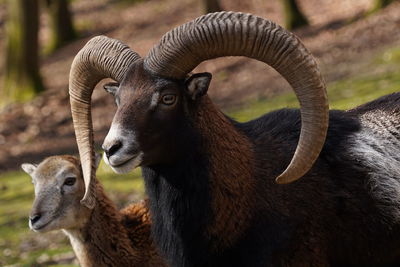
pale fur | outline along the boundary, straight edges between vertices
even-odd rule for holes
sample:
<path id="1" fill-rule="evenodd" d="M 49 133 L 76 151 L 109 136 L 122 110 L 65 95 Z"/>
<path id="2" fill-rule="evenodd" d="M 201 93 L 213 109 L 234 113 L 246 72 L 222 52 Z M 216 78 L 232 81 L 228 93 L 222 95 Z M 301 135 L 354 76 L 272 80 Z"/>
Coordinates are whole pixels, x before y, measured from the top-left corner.
<path id="1" fill-rule="evenodd" d="M 360 119 L 362 129 L 351 138 L 352 146 L 350 150 L 351 155 L 356 158 L 360 159 L 360 163 L 370 169 L 369 174 L 370 177 L 368 187 L 371 193 L 371 196 L 375 198 L 380 205 L 380 209 L 388 215 L 400 222 L 400 154 L 397 152 L 400 151 L 400 140 L 398 135 L 400 127 L 400 122 L 395 114 L 380 110 L 375 110 L 363 114 Z"/>
<path id="2" fill-rule="evenodd" d="M 137 154 L 131 154 L 130 151 L 127 151 L 124 146 L 115 153 L 108 158 L 105 153 L 103 158 L 106 163 L 117 173 L 121 174 L 130 172 L 133 169 L 137 167 L 142 163 L 143 154 L 140 150 Z M 136 140 L 136 136 L 135 133 L 122 128 L 118 123 L 113 123 L 113 125 L 110 129 L 107 135 L 103 144 L 103 147 L 107 147 L 111 144 L 115 144 L 118 140 L 122 143 L 126 143 L 127 141 Z"/>
<path id="3" fill-rule="evenodd" d="M 150 237 L 150 220 L 145 202 L 130 205 L 121 211 L 118 211 L 112 202 L 106 195 L 100 183 L 96 180 L 96 204 L 93 211 L 79 204 L 84 192 L 84 184 L 80 164 L 76 158 L 69 156 L 55 156 L 47 159 L 37 166 L 30 164 L 23 164 L 22 168 L 31 175 L 35 186 L 35 201 L 30 215 L 41 214 L 45 223 L 38 221 L 33 224 L 30 222 L 31 229 L 38 232 L 45 232 L 53 230 L 62 230 L 69 238 L 72 246 L 81 266 L 165 266 L 164 262 L 158 253 Z M 76 183 L 72 186 L 67 186 L 62 183 L 66 178 L 76 176 Z M 57 217 L 56 214 L 64 214 Z M 39 224 L 39 229 L 35 226 Z"/>

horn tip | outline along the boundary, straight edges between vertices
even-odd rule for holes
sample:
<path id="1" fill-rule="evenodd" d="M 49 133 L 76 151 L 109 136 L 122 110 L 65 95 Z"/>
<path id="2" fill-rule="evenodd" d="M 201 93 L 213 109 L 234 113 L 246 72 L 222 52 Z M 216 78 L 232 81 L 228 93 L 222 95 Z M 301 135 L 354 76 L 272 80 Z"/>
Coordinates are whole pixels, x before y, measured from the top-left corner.
<path id="1" fill-rule="evenodd" d="M 300 176 L 291 176 L 284 172 L 275 179 L 275 183 L 280 184 L 288 184 L 293 182 L 302 177 Z"/>

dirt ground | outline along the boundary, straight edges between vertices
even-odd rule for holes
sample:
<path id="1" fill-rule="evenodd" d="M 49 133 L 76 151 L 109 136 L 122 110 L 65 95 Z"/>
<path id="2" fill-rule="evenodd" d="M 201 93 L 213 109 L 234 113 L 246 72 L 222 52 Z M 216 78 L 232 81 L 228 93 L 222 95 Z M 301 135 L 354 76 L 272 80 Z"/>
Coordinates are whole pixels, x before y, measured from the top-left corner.
<path id="1" fill-rule="evenodd" d="M 202 15 L 201 1 L 189 0 L 159 0 L 143 1 L 134 5 L 110 0 L 80 0 L 73 2 L 73 10 L 76 26 L 80 31 L 82 38 L 43 58 L 41 65 L 41 71 L 47 91 L 28 103 L 11 105 L 0 112 L 0 172 L 17 168 L 24 161 L 38 162 L 45 156 L 64 153 L 77 153 L 69 107 L 68 94 L 67 90 L 69 69 L 73 58 L 79 50 L 91 37 L 102 34 L 122 40 L 144 57 L 165 32 L 185 22 Z M 323 74 L 328 83 L 339 80 L 352 75 L 360 70 L 359 66 L 379 52 L 386 48 L 400 45 L 400 1 L 395 2 L 380 12 L 364 18 L 360 16 L 372 5 L 373 0 L 299 0 L 300 5 L 311 22 L 310 26 L 295 31 L 319 62 Z M 226 110 L 258 98 L 269 97 L 290 90 L 288 85 L 275 71 L 261 63 L 243 58 L 224 58 L 203 63 L 194 71 L 207 71 L 213 73 L 213 81 L 209 92 L 217 104 Z M 249 12 L 283 24 L 283 11 L 279 1 L 245 0 L 222 0 L 222 7 L 226 10 Z M 115 110 L 113 100 L 102 90 L 95 90 L 93 101 L 93 110 L 96 145 L 100 145 L 108 129 Z M 8 13 L 3 4 L 0 8 L 0 51 L 4 51 L 4 21 Z M 48 17 L 41 15 L 40 43 L 45 44 L 48 39 Z M 0 67 L 0 77 L 4 68 Z"/>

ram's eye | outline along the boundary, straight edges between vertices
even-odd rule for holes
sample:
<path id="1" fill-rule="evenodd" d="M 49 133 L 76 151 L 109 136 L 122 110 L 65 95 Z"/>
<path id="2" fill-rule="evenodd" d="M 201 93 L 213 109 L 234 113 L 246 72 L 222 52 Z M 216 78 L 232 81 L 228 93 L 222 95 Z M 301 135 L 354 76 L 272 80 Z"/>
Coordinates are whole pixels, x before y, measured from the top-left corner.
<path id="1" fill-rule="evenodd" d="M 65 179 L 64 185 L 71 186 L 73 186 L 75 184 L 76 180 L 76 178 L 74 177 L 69 177 Z"/>
<path id="2" fill-rule="evenodd" d="M 167 94 L 167 95 L 162 96 L 162 103 L 166 105 L 173 105 L 175 103 L 176 99 L 176 95 L 171 94 Z"/>

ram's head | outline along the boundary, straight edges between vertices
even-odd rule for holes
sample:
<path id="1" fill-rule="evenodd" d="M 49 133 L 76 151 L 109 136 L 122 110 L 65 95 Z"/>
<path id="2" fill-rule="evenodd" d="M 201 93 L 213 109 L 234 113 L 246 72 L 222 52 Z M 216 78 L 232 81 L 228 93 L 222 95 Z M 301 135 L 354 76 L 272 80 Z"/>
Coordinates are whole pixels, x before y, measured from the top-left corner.
<path id="1" fill-rule="evenodd" d="M 70 88 L 71 106 L 77 140 L 82 163 L 86 187 L 86 192 L 82 202 L 91 208 L 94 204 L 94 188 L 91 179 L 94 173 L 93 133 L 91 119 L 91 95 L 94 87 L 102 78 L 113 78 L 118 84 L 107 85 L 105 89 L 115 96 L 118 107 L 109 133 L 103 145 L 106 155 L 106 161 L 117 171 L 125 172 L 135 167 L 158 163 L 170 159 L 164 155 L 174 147 L 174 140 L 180 140 L 176 135 L 172 137 L 170 129 L 183 126 L 189 121 L 191 108 L 200 108 L 206 101 L 199 101 L 206 93 L 211 79 L 211 74 L 188 74 L 202 61 L 223 56 L 245 56 L 265 62 L 277 70 L 292 86 L 300 102 L 302 119 L 302 127 L 298 146 L 289 166 L 277 179 L 277 183 L 288 183 L 301 177 L 309 170 L 316 159 L 324 143 L 328 122 L 328 107 L 325 86 L 314 59 L 301 43 L 297 37 L 272 22 L 252 15 L 232 12 L 220 12 L 206 15 L 176 28 L 164 35 L 160 42 L 152 48 L 149 54 L 143 59 L 119 41 L 102 36 L 93 38 L 76 56 L 72 66 L 70 77 Z"/>

